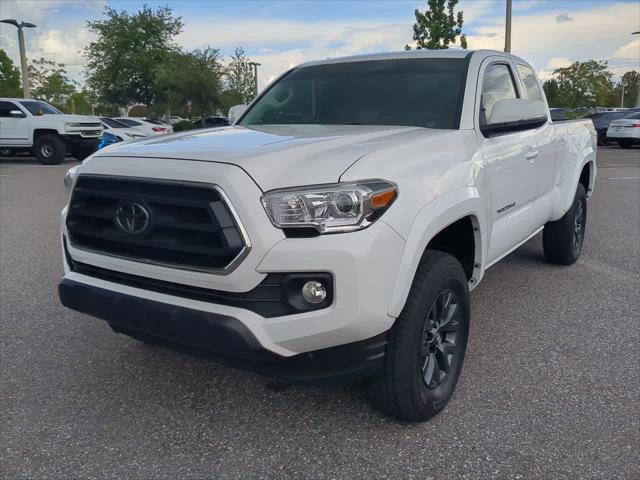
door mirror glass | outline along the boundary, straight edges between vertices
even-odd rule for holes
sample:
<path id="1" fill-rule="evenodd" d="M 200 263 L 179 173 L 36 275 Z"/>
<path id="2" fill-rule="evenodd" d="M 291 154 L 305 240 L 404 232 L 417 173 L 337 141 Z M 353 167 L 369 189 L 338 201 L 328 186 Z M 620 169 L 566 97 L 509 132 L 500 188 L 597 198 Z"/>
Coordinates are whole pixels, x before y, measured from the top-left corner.
<path id="1" fill-rule="evenodd" d="M 26 115 L 20 110 L 15 109 L 10 111 L 9 114 L 10 117 L 19 118 L 24 118 Z"/>
<path id="2" fill-rule="evenodd" d="M 233 124 L 238 120 L 247 109 L 249 107 L 245 104 L 242 104 L 231 107 L 228 114 L 229 121 Z"/>
<path id="3" fill-rule="evenodd" d="M 536 128 L 543 125 L 547 120 L 547 113 L 546 108 L 543 102 L 539 100 L 525 99 L 503 99 L 497 101 L 494 105 L 483 131 L 490 134 L 503 133 Z"/>

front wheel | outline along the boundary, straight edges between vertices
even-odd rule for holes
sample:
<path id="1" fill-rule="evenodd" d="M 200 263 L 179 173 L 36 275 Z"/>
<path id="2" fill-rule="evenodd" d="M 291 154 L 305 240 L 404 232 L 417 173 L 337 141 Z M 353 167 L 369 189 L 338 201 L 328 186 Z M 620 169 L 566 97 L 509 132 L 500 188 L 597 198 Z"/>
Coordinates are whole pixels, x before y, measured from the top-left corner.
<path id="1" fill-rule="evenodd" d="M 586 229 L 587 211 L 587 200 L 585 188 L 582 184 L 578 184 L 574 200 L 571 206 L 564 216 L 557 221 L 549 222 L 545 225 L 543 233 L 543 245 L 545 258 L 548 262 L 563 265 L 570 265 L 576 262 L 581 253 L 584 238 Z"/>
<path id="2" fill-rule="evenodd" d="M 450 399 L 457 383 L 464 359 L 469 329 L 469 295 L 467 278 L 460 263 L 451 255 L 436 250 L 428 250 L 418 268 L 405 307 L 389 333 L 385 362 L 382 374 L 369 380 L 367 387 L 370 398 L 389 415 L 408 421 L 426 421 L 441 411 Z"/>
<path id="3" fill-rule="evenodd" d="M 64 159 L 66 155 L 66 150 L 65 143 L 58 136 L 51 134 L 45 134 L 47 135 L 42 135 L 37 138 L 34 145 L 34 153 L 37 159 L 41 164 L 48 165 L 56 165 L 61 163 Z"/>
<path id="4" fill-rule="evenodd" d="M 0 148 L 0 156 L 7 157 L 12 157 L 15 155 L 15 151 L 13 149 L 9 148 L 3 148 Z"/>

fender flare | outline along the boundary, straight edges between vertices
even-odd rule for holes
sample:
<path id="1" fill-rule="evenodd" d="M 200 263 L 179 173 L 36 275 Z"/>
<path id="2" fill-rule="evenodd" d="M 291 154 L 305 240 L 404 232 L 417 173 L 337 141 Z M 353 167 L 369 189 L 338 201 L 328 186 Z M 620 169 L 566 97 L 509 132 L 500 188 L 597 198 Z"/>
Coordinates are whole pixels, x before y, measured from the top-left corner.
<path id="1" fill-rule="evenodd" d="M 484 270 L 488 233 L 487 220 L 484 212 L 485 206 L 481 199 L 477 189 L 469 186 L 448 193 L 425 205 L 415 217 L 408 235 L 389 305 L 388 312 L 390 316 L 397 317 L 403 309 L 417 269 L 428 243 L 441 231 L 448 226 L 464 217 L 471 216 L 474 228 L 475 244 L 475 264 L 473 276 L 470 282 L 470 287 L 477 285 L 481 278 Z"/>

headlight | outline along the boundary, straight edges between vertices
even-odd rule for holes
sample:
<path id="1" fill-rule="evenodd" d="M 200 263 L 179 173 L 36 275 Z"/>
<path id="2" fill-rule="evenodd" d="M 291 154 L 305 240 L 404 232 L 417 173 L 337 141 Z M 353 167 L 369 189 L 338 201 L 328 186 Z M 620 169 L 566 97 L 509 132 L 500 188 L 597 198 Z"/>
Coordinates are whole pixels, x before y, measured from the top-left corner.
<path id="1" fill-rule="evenodd" d="M 275 226 L 282 229 L 299 228 L 313 228 L 322 233 L 347 232 L 365 228 L 382 215 L 394 201 L 398 194 L 397 185 L 381 179 L 351 183 L 344 183 L 287 189 L 279 189 L 265 193 L 260 199 L 270 219 Z"/>
<path id="2" fill-rule="evenodd" d="M 74 127 L 80 127 L 81 125 L 79 123 L 71 122 L 65 122 L 65 128 Z"/>

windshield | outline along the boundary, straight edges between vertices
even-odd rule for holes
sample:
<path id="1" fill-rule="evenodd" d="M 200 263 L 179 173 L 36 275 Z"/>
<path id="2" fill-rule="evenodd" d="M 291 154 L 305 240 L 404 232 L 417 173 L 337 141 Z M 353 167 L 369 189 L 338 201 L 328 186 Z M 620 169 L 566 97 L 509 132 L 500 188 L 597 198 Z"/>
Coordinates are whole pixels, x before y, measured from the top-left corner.
<path id="1" fill-rule="evenodd" d="M 40 114 L 39 111 L 42 114 L 63 114 L 63 113 L 47 103 L 42 101 L 31 100 L 27 101 L 22 101 L 20 102 L 32 115 L 36 116 Z"/>
<path id="2" fill-rule="evenodd" d="M 468 63 L 463 59 L 422 59 L 384 60 L 329 64 L 305 67 L 293 70 L 269 89 L 242 118 L 240 125 L 296 124 L 413 126 L 443 129 L 458 129 Z"/>

